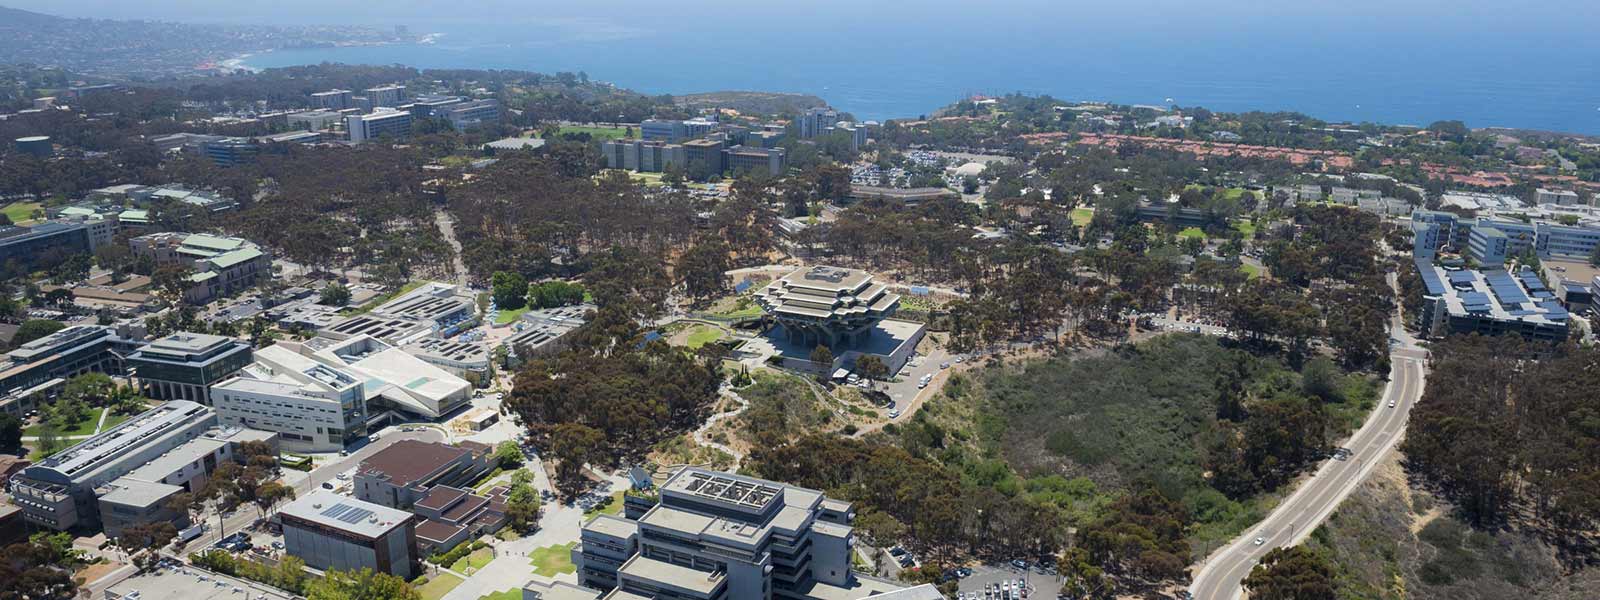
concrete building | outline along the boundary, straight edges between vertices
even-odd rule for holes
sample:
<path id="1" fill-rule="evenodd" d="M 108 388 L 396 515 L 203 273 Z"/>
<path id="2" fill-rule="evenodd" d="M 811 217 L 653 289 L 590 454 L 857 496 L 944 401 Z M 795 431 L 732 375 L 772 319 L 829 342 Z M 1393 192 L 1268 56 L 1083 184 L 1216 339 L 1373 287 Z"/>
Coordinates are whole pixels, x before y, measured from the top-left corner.
<path id="1" fill-rule="evenodd" d="M 47 222 L 29 226 L 7 225 L 0 226 L 0 271 L 17 270 L 17 276 L 52 267 L 76 255 L 91 253 L 91 242 L 88 227 L 81 223 L 61 222 Z"/>
<path id="2" fill-rule="evenodd" d="M 1572 226 L 1548 222 L 1539 222 L 1536 226 L 1536 237 L 1535 248 L 1539 256 L 1588 260 L 1600 245 L 1600 227 L 1592 226 Z"/>
<path id="3" fill-rule="evenodd" d="M 418 555 L 415 528 L 416 517 L 407 512 L 337 495 L 326 490 L 317 490 L 281 509 L 277 517 L 282 524 L 286 554 L 304 559 L 307 565 L 320 570 L 337 569 L 346 571 L 367 568 L 409 580 L 417 570 Z"/>
<path id="4" fill-rule="evenodd" d="M 872 200 L 888 200 L 902 202 L 908 204 L 914 204 L 944 199 L 959 199 L 960 193 L 947 188 L 928 187 L 916 188 L 900 188 L 857 185 L 852 185 L 848 198 L 851 202 L 858 202 Z"/>
<path id="5" fill-rule="evenodd" d="M 727 171 L 734 174 L 746 172 L 759 173 L 775 177 L 783 174 L 786 166 L 784 148 L 762 148 L 750 146 L 735 146 L 724 150 L 723 162 Z"/>
<path id="6" fill-rule="evenodd" d="M 1418 318 L 1418 327 L 1429 337 L 1458 333 L 1477 333 L 1485 335 L 1516 334 L 1533 341 L 1558 342 L 1567 339 L 1570 315 L 1554 292 L 1547 288 L 1532 269 L 1525 268 L 1514 273 L 1501 269 L 1474 270 L 1470 269 L 1448 270 L 1420 259 L 1414 262 L 1425 286 L 1423 307 Z"/>
<path id="7" fill-rule="evenodd" d="M 684 142 L 682 146 L 684 153 L 686 171 L 692 177 L 701 179 L 724 172 L 725 168 L 723 161 L 723 142 L 709 139 L 695 139 Z"/>
<path id="8" fill-rule="evenodd" d="M 328 91 L 310 94 L 312 108 L 331 111 L 339 111 L 354 107 L 353 94 L 350 90 L 332 90 Z"/>
<path id="9" fill-rule="evenodd" d="M 311 131 L 320 131 L 328 129 L 334 125 L 344 122 L 345 116 L 339 112 L 328 110 L 314 110 L 289 114 L 286 118 L 289 127 Z"/>
<path id="10" fill-rule="evenodd" d="M 704 600 L 769 600 L 775 598 L 799 600 L 857 598 L 900 590 L 900 585 L 856 575 L 849 566 L 855 540 L 851 526 L 854 514 L 849 503 L 824 497 L 819 491 L 691 467 L 679 471 L 659 488 L 659 500 L 635 521 L 602 514 L 584 524 L 579 545 L 572 550 L 580 584 L 588 588 L 613 591 L 609 598 L 664 598 Z"/>
<path id="11" fill-rule="evenodd" d="M 354 495 L 361 500 L 401 510 L 410 510 L 437 486 L 466 487 L 490 471 L 491 447 L 473 442 L 464 442 L 458 446 L 413 440 L 401 440 L 362 461 L 354 478 Z"/>
<path id="12" fill-rule="evenodd" d="M 396 108 L 401 106 L 406 101 L 406 86 L 400 85 L 387 85 L 365 89 L 363 93 L 375 107 L 387 107 Z"/>
<path id="13" fill-rule="evenodd" d="M 151 409 L 23 470 L 10 480 L 13 499 L 29 522 L 48 529 L 89 531 L 104 525 L 108 534 L 114 537 L 124 526 L 142 521 L 187 519 L 186 515 L 168 514 L 163 501 L 177 492 L 197 490 L 221 461 L 236 460 L 241 443 L 257 441 L 276 444 L 272 434 L 240 429 L 217 429 L 215 413 L 201 405 L 185 401 L 172 401 Z"/>
<path id="14" fill-rule="evenodd" d="M 30 136 L 15 138 L 15 145 L 17 150 L 21 153 L 31 155 L 37 158 L 47 158 L 53 154 L 53 145 L 49 136 Z"/>
<path id="15" fill-rule="evenodd" d="M 509 487 L 498 486 L 487 496 L 475 494 L 465 489 L 439 484 L 430 489 L 427 495 L 413 504 L 412 511 L 424 520 L 416 526 L 420 554 L 426 555 L 436 552 L 446 552 L 468 539 L 496 532 L 506 524 L 506 501 Z"/>
<path id="16" fill-rule="evenodd" d="M 756 300 L 779 324 L 793 343 L 843 349 L 865 339 L 875 324 L 892 314 L 899 305 L 900 295 L 888 292 L 887 286 L 873 281 L 873 276 L 863 271 L 834 267 L 819 266 L 797 270 L 774 281 L 756 293 Z"/>
<path id="17" fill-rule="evenodd" d="M 498 123 L 501 117 L 501 108 L 498 100 L 490 99 L 484 99 L 458 103 L 443 108 L 435 114 L 447 120 L 455 131 L 463 131 L 489 124 Z"/>
<path id="18" fill-rule="evenodd" d="M 395 139 L 408 137 L 412 133 L 412 113 L 394 110 L 359 115 L 349 115 L 346 119 L 346 128 L 352 143 L 360 143 L 386 137 Z"/>
<path id="19" fill-rule="evenodd" d="M 354 374 L 318 363 L 285 347 L 275 345 L 255 351 L 254 362 L 240 371 L 237 376 L 211 386 L 211 398 L 221 423 L 277 433 L 286 449 L 298 452 L 336 452 L 367 435 L 366 420 L 368 416 L 363 382 Z"/>
<path id="20" fill-rule="evenodd" d="M 393 410 L 428 419 L 439 418 L 467 405 L 470 399 L 471 384 L 463 379 L 413 356 L 398 347 L 364 334 L 343 339 L 321 336 L 308 340 L 299 346 L 300 353 L 324 364 L 357 374 L 365 383 L 369 408 L 373 412 Z"/>
<path id="21" fill-rule="evenodd" d="M 180 263 L 194 271 L 189 278 L 191 286 L 184 294 L 184 300 L 192 304 L 203 305 L 219 298 L 236 294 L 257 284 L 271 274 L 271 257 L 247 240 L 203 234 L 186 234 L 174 232 L 162 232 L 129 239 L 130 248 L 136 256 L 150 256 L 160 265 Z"/>
<path id="22" fill-rule="evenodd" d="M 826 135 L 832 135 L 838 133 L 844 134 L 850 140 L 850 148 L 852 152 L 859 151 L 867 142 L 867 137 L 868 131 L 865 126 L 857 123 L 846 121 L 842 121 L 824 129 Z"/>
<path id="23" fill-rule="evenodd" d="M 143 344 L 139 341 L 123 337 L 109 327 L 93 325 L 80 325 L 69 327 L 24 344 L 0 357 L 0 412 L 20 417 L 35 409 L 38 399 L 52 395 L 71 377 L 90 372 L 121 374 L 125 371 L 123 357 Z"/>
<path id="24" fill-rule="evenodd" d="M 672 165 L 676 165 L 681 169 L 686 168 L 688 158 L 683 146 L 659 141 L 617 140 L 602 143 L 602 153 L 609 168 L 625 169 L 642 172 L 662 172 Z"/>
<path id="25" fill-rule="evenodd" d="M 1552 204 L 1565 206 L 1570 205 L 1575 205 L 1579 203 L 1579 195 L 1574 191 L 1570 190 L 1538 188 L 1535 196 L 1537 204 Z"/>
<path id="26" fill-rule="evenodd" d="M 254 161 L 260 150 L 259 145 L 247 138 L 235 137 L 201 144 L 200 152 L 215 164 L 222 167 L 230 167 Z"/>
<path id="27" fill-rule="evenodd" d="M 656 141 L 673 143 L 700 137 L 708 134 L 717 127 L 717 122 L 704 119 L 675 120 L 647 119 L 641 123 L 639 128 L 641 139 L 648 141 Z"/>
<path id="28" fill-rule="evenodd" d="M 135 371 L 142 393 L 151 398 L 161 400 L 186 400 L 211 406 L 210 387 L 235 374 L 252 362 L 253 352 L 249 343 L 238 339 L 206 334 L 179 332 L 154 341 L 128 356 L 126 362 L 128 368 Z"/>
<path id="29" fill-rule="evenodd" d="M 840 113 L 822 106 L 806 110 L 796 120 L 797 135 L 802 139 L 809 139 L 825 135 L 828 129 L 840 121 Z"/>
<path id="30" fill-rule="evenodd" d="M 1503 267 L 1508 255 L 1508 238 L 1506 234 L 1497 229 L 1490 227 L 1476 227 L 1470 232 L 1467 256 L 1482 267 Z"/>
<path id="31" fill-rule="evenodd" d="M 583 304 L 575 306 L 528 310 L 520 318 L 523 328 L 504 340 L 503 344 L 507 349 L 507 361 L 512 368 L 519 366 L 525 360 L 554 353 L 566 347 L 566 336 L 586 322 L 588 314 L 596 309 L 594 305 Z"/>

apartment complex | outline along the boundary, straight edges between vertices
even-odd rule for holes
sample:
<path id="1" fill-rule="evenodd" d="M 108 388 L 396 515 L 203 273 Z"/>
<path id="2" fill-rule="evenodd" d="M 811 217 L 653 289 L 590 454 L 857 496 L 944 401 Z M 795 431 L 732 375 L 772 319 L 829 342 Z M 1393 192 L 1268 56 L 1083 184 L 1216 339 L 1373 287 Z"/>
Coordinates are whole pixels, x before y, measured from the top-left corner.
<path id="1" fill-rule="evenodd" d="M 187 332 L 178 332 L 156 340 L 127 356 L 126 366 L 135 371 L 142 393 L 148 397 L 160 400 L 187 400 L 211 406 L 210 387 L 235 374 L 252 362 L 253 351 L 249 343 L 235 338 Z"/>
<path id="2" fill-rule="evenodd" d="M 308 566 L 318 569 L 360 570 L 364 568 L 409 579 L 418 569 L 418 555 L 414 516 L 407 512 L 337 495 L 326 490 L 318 490 L 282 508 L 277 516 L 282 525 L 286 554 L 304 559 Z"/>
<path id="3" fill-rule="evenodd" d="M 363 381 L 354 374 L 319 363 L 281 344 L 254 351 L 254 362 L 241 370 L 237 376 L 211 386 L 211 400 L 221 423 L 278 433 L 285 449 L 300 452 L 336 452 L 367 435 L 366 421 L 368 414 Z"/>
<path id="4" fill-rule="evenodd" d="M 902 589 L 899 585 L 858 575 L 849 570 L 854 537 L 850 523 L 854 515 L 849 503 L 824 497 L 819 491 L 691 467 L 679 471 L 659 489 L 659 501 L 635 520 L 599 515 L 583 525 L 580 544 L 572 550 L 580 585 L 613 592 L 607 598 L 664 598 L 706 600 L 740 600 L 861 598 Z"/>
<path id="5" fill-rule="evenodd" d="M 385 137 L 394 138 L 405 138 L 411 134 L 413 118 L 410 112 L 395 110 L 384 110 L 367 114 L 346 116 L 346 128 L 351 142 L 360 143 Z"/>

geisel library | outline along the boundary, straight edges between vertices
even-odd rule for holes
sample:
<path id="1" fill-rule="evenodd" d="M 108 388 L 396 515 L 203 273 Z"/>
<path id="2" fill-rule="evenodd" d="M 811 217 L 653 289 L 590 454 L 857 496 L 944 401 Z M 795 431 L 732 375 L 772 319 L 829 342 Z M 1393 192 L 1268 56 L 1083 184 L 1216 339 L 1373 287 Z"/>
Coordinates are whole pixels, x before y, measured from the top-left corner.
<path id="1" fill-rule="evenodd" d="M 861 356 L 874 355 L 882 359 L 891 372 L 897 372 L 909 359 L 925 332 L 922 323 L 890 319 L 902 299 L 865 271 L 827 266 L 817 266 L 797 270 L 774 281 L 756 293 L 757 301 L 778 324 L 768 335 L 788 367 L 812 370 L 833 369 L 852 364 Z M 828 347 L 836 358 L 833 365 L 813 365 L 809 359 L 810 352 L 819 345 Z"/>

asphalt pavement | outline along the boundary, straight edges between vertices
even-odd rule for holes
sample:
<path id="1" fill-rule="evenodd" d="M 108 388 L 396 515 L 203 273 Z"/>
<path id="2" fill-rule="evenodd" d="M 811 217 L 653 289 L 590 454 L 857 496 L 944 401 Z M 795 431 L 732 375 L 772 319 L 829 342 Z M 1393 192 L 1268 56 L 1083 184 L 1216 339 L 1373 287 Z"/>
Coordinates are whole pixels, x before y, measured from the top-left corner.
<path id="1" fill-rule="evenodd" d="M 1241 583 L 1264 555 L 1274 548 L 1292 546 L 1302 541 L 1337 509 L 1338 505 L 1361 483 L 1379 460 L 1390 451 L 1403 435 L 1409 411 L 1421 396 L 1424 388 L 1426 351 L 1416 347 L 1403 328 L 1395 326 L 1391 354 L 1390 383 L 1366 422 L 1343 446 L 1352 452 L 1347 459 L 1328 459 L 1310 479 L 1304 482 L 1262 522 L 1207 558 L 1188 589 L 1198 600 L 1235 600 L 1241 596 Z"/>

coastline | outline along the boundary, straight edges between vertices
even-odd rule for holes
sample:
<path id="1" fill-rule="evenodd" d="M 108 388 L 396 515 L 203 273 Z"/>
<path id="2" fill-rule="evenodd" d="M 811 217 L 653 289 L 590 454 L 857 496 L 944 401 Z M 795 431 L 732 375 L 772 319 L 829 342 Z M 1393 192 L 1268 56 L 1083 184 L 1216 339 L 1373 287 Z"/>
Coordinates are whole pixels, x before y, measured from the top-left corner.
<path id="1" fill-rule="evenodd" d="M 234 57 L 224 60 L 219 63 L 219 68 L 224 70 L 236 72 L 241 71 L 251 73 L 256 73 L 261 71 L 262 69 L 250 65 L 245 62 L 258 53 L 244 53 Z M 271 52 L 269 50 L 262 52 Z"/>

